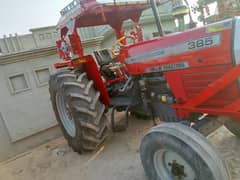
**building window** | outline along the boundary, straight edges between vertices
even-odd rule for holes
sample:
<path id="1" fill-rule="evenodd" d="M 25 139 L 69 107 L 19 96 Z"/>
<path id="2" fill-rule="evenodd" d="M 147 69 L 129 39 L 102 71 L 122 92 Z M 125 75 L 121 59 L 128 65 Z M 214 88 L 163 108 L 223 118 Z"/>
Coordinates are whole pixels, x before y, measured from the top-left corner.
<path id="1" fill-rule="evenodd" d="M 38 87 L 40 87 L 48 85 L 49 78 L 51 73 L 51 71 L 49 67 L 40 67 L 42 68 L 37 68 L 33 70 L 34 72 L 34 76 Z"/>
<path id="2" fill-rule="evenodd" d="M 39 40 L 44 40 L 45 39 L 44 34 L 39 34 Z"/>
<path id="3" fill-rule="evenodd" d="M 10 86 L 11 92 L 13 94 L 21 93 L 22 92 L 26 91 L 30 89 L 29 82 L 25 73 L 20 73 L 18 74 L 12 75 L 8 77 L 8 81 Z"/>
<path id="4" fill-rule="evenodd" d="M 55 38 L 59 37 L 58 36 L 58 32 L 53 32 L 54 39 Z"/>
<path id="5" fill-rule="evenodd" d="M 52 39 L 52 34 L 51 33 L 47 33 L 46 36 L 47 39 Z"/>

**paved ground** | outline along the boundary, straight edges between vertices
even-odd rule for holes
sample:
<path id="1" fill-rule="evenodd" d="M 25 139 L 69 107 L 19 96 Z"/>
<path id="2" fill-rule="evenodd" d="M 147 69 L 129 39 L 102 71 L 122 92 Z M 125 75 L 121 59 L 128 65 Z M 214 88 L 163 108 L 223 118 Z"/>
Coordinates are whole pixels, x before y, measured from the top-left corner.
<path id="1" fill-rule="evenodd" d="M 139 154 L 138 149 L 140 140 L 142 136 L 151 126 L 151 122 L 142 120 L 133 120 L 127 132 L 113 134 L 103 147 L 97 152 L 81 156 L 71 150 L 64 139 L 60 138 L 42 146 L 14 160 L 0 164 L 0 179 L 3 180 L 78 180 L 146 180 L 139 158 Z M 233 180 L 240 180 L 240 140 L 230 133 L 225 128 L 221 128 L 208 138 L 213 142 L 224 157 L 229 165 Z"/>

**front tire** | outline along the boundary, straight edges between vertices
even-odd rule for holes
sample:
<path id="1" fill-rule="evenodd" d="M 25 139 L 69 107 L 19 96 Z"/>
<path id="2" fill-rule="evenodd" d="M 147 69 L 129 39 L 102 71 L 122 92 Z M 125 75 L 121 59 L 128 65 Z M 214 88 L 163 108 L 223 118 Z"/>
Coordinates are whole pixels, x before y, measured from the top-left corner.
<path id="1" fill-rule="evenodd" d="M 98 149 L 103 142 L 109 134 L 109 122 L 105 114 L 105 106 L 99 101 L 100 92 L 96 91 L 93 86 L 93 81 L 89 81 L 87 77 L 86 72 L 78 75 L 70 70 L 61 70 L 50 77 L 49 85 L 49 89 L 51 98 L 52 105 L 58 122 L 65 138 L 74 151 L 81 153 L 88 151 L 92 151 Z"/>
<path id="2" fill-rule="evenodd" d="M 141 143 L 140 150 L 140 154 L 143 166 L 147 176 L 151 180 L 174 180 L 178 179 L 185 180 L 231 180 L 227 169 L 223 161 L 211 145 L 201 134 L 194 130 L 186 126 L 179 123 L 165 123 L 153 128 L 146 134 Z"/>

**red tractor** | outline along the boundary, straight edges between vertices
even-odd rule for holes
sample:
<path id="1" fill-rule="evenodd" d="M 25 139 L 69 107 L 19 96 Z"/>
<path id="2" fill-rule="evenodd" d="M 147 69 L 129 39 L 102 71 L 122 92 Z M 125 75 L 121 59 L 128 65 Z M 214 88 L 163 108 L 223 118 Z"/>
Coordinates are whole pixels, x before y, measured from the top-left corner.
<path id="1" fill-rule="evenodd" d="M 164 1 L 128 0 L 106 0 L 102 3 L 95 0 L 75 0 L 60 12 L 62 16 L 58 25 L 61 37 L 57 44 L 59 55 L 64 61 L 54 65 L 58 70 L 50 79 L 50 91 L 53 108 L 64 135 L 73 150 L 80 153 L 95 150 L 103 143 L 111 129 L 117 131 L 126 129 L 128 120 L 129 114 L 151 117 L 155 125 L 157 118 L 166 123 L 153 127 L 144 137 L 140 148 L 141 159 L 147 176 L 152 180 L 173 180 L 177 179 L 186 180 L 231 180 L 228 171 L 223 161 L 215 150 L 203 135 L 207 135 L 223 124 L 235 135 L 240 136 L 240 80 L 240 18 L 229 19 L 202 27 L 179 33 L 164 35 L 156 8 Z M 109 24 L 115 31 L 117 40 L 112 49 L 96 50 L 92 55 L 84 55 L 81 40 L 78 33 L 78 28 Z M 139 21 L 143 10 L 152 8 L 160 36 L 143 42 L 142 30 Z M 127 34 L 123 30 L 123 22 L 130 19 L 135 23 L 135 31 Z M 115 123 L 114 116 L 115 111 L 126 111 L 126 122 Z M 107 111 L 112 111 L 110 122 L 106 115 Z"/>

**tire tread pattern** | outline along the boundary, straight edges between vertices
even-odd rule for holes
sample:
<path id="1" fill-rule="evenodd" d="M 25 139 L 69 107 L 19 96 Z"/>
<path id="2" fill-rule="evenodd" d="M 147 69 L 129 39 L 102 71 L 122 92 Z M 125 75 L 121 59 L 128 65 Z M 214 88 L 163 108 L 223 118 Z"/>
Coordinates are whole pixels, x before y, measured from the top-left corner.
<path id="1" fill-rule="evenodd" d="M 77 152 L 82 153 L 86 151 L 92 151 L 98 149 L 103 142 L 107 137 L 109 133 L 110 127 L 109 122 L 105 114 L 105 105 L 101 103 L 100 99 L 100 92 L 96 91 L 93 86 L 94 84 L 92 80 L 89 81 L 86 73 L 81 73 L 79 76 L 70 70 L 61 70 L 50 77 L 49 85 L 49 89 L 53 108 L 64 135 L 67 140 L 69 145 Z M 77 132 L 75 137 L 70 137 L 61 122 L 56 106 L 56 102 L 55 97 L 57 92 L 58 93 L 62 93 L 66 101 L 69 105 L 76 126 Z"/>

